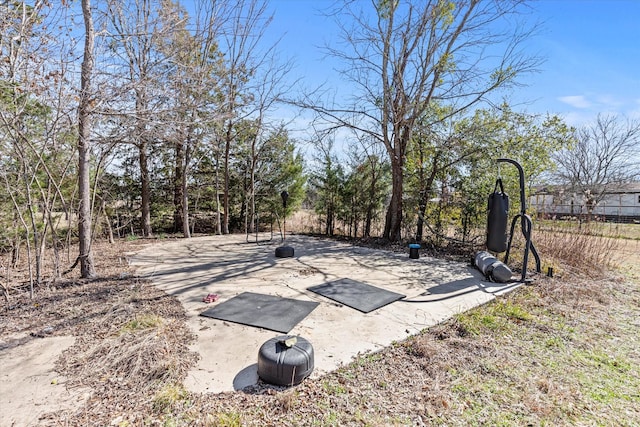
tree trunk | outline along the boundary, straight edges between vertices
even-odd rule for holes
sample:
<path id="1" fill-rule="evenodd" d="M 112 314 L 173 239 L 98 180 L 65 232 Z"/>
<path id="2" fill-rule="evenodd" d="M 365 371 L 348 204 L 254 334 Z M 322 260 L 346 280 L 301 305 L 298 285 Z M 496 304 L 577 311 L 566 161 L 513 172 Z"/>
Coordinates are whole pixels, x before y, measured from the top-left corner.
<path id="1" fill-rule="evenodd" d="M 107 213 L 106 208 L 106 204 L 104 200 L 102 202 L 101 208 L 106 227 L 107 227 L 108 236 L 108 240 L 110 244 L 115 244 L 113 230 L 110 218 Z"/>
<path id="2" fill-rule="evenodd" d="M 183 182 L 184 176 L 183 171 L 185 154 L 182 142 L 177 142 L 175 145 L 175 170 L 173 183 L 174 191 L 173 204 L 174 202 L 173 227 L 175 233 L 183 230 Z"/>
<path id="3" fill-rule="evenodd" d="M 40 247 L 39 243 L 40 239 L 38 227 L 37 228 L 36 211 L 33 205 L 33 201 L 30 184 L 29 180 L 26 175 L 26 168 L 24 172 L 25 188 L 25 192 L 27 199 L 27 210 L 29 214 L 29 217 L 33 231 L 33 244 L 35 251 L 35 266 L 36 270 L 35 283 L 39 285 L 41 278 L 41 253 L 39 249 Z"/>
<path id="4" fill-rule="evenodd" d="M 151 237 L 152 233 L 150 213 L 151 196 L 150 195 L 150 181 L 148 165 L 147 142 L 143 140 L 139 145 L 139 161 L 141 176 L 141 188 L 142 192 L 141 196 L 142 200 L 141 213 L 141 223 L 142 233 L 144 237 Z"/>
<path id="5" fill-rule="evenodd" d="M 259 223 L 256 217 L 255 190 L 255 173 L 256 165 L 255 142 L 252 146 L 251 162 L 250 169 L 250 180 L 249 187 L 250 185 L 249 193 L 250 195 L 247 208 L 247 215 L 250 220 L 247 229 L 247 233 L 254 232 L 258 233 Z"/>
<path id="6" fill-rule="evenodd" d="M 219 190 L 220 186 L 219 171 L 220 158 L 218 149 L 216 152 L 216 156 L 215 179 L 215 188 L 216 196 L 215 194 L 216 202 L 216 232 L 218 235 L 222 235 L 220 208 L 221 210 L 221 205 L 220 201 Z"/>
<path id="7" fill-rule="evenodd" d="M 417 242 L 421 242 L 423 240 L 424 218 L 426 211 L 427 203 L 425 195 L 421 192 L 419 204 L 417 224 L 416 227 L 416 234 L 415 238 Z"/>
<path id="8" fill-rule="evenodd" d="M 187 181 L 188 167 L 190 160 L 190 149 L 189 151 L 190 143 L 189 139 L 191 133 L 190 131 L 186 142 L 186 146 L 184 150 L 184 157 L 181 192 L 182 199 L 181 203 L 182 207 L 182 214 L 183 234 L 185 238 L 190 238 L 191 236 L 189 225 L 188 190 L 187 185 Z"/>
<path id="9" fill-rule="evenodd" d="M 61 272 L 60 265 L 61 267 L 60 258 L 60 241 L 56 229 L 54 221 L 52 217 L 51 210 L 47 209 L 47 221 L 51 230 L 52 244 L 54 255 L 54 278 L 57 279 L 61 277 Z"/>
<path id="10" fill-rule="evenodd" d="M 373 211 L 374 207 L 373 204 L 369 204 L 367 208 L 364 227 L 363 236 L 366 237 L 370 237 L 373 215 Z"/>
<path id="11" fill-rule="evenodd" d="M 327 215 L 326 221 L 325 234 L 329 236 L 334 236 L 335 220 L 334 203 L 331 199 L 328 206 L 326 215 Z"/>
<path id="12" fill-rule="evenodd" d="M 421 242 L 423 239 L 423 235 L 424 219 L 429 199 L 432 193 L 431 189 L 436 176 L 439 171 L 438 166 L 438 156 L 434 154 L 432 162 L 432 168 L 431 172 L 425 181 L 423 169 L 420 173 L 421 179 L 423 183 L 420 194 L 419 208 L 416 235 L 416 241 Z M 421 156 L 421 163 L 423 160 Z"/>
<path id="13" fill-rule="evenodd" d="M 392 169 L 392 193 L 386 216 L 384 232 L 384 238 L 394 242 L 399 242 L 401 239 L 401 228 L 403 212 L 403 205 L 402 201 L 403 191 L 403 163 L 402 156 L 394 156 L 391 163 Z"/>
<path id="14" fill-rule="evenodd" d="M 91 125 L 90 121 L 91 85 L 91 80 L 94 64 L 94 29 L 91 10 L 90 0 L 82 0 L 82 8 L 85 27 L 85 38 L 84 55 L 81 72 L 81 91 L 78 112 L 79 139 L 78 144 L 78 181 L 80 202 L 78 216 L 79 255 L 82 278 L 90 278 L 96 275 L 91 249 L 91 233 L 92 225 L 90 188 L 90 135 Z"/>
<path id="15" fill-rule="evenodd" d="M 366 211 L 364 227 L 363 234 L 364 237 L 370 237 L 372 221 L 375 207 L 376 197 L 376 189 L 378 178 L 375 168 L 375 164 L 371 163 L 371 180 L 369 185 L 368 194 L 368 202 Z"/>
<path id="16" fill-rule="evenodd" d="M 13 222 L 13 226 L 14 234 L 11 245 L 11 268 L 15 269 L 17 266 L 20 260 L 21 237 L 19 232 L 18 217 L 17 209 L 14 213 Z"/>
<path id="17" fill-rule="evenodd" d="M 227 129 L 225 140 L 224 165 L 224 174 L 223 178 L 224 182 L 223 201 L 224 208 L 222 228 L 222 234 L 229 234 L 229 215 L 230 211 L 229 206 L 229 199 L 230 175 L 229 170 L 230 152 L 231 142 L 232 124 L 230 123 Z"/>

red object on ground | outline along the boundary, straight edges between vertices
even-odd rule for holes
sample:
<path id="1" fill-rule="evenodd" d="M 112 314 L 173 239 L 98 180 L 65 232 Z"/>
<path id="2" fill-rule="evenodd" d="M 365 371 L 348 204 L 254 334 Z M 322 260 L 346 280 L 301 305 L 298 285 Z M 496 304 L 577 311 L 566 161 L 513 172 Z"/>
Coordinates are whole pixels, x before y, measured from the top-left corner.
<path id="1" fill-rule="evenodd" d="M 208 294 L 207 296 L 203 298 L 203 302 L 208 303 L 214 302 L 218 300 L 219 296 L 216 294 Z"/>

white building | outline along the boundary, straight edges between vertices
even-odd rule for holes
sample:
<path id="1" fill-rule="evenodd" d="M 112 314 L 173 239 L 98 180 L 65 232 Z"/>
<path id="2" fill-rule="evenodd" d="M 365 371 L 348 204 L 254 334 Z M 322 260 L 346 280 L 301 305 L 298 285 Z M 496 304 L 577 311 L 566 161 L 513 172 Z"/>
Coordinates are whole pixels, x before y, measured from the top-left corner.
<path id="1" fill-rule="evenodd" d="M 569 217 L 583 217 L 589 214 L 588 204 L 590 198 L 588 194 L 573 192 L 560 185 L 535 188 L 528 200 L 528 206 L 536 215 L 548 218 L 563 219 Z M 601 200 L 597 202 L 591 211 L 592 216 L 601 221 L 640 222 L 640 183 L 629 183 L 608 189 Z"/>

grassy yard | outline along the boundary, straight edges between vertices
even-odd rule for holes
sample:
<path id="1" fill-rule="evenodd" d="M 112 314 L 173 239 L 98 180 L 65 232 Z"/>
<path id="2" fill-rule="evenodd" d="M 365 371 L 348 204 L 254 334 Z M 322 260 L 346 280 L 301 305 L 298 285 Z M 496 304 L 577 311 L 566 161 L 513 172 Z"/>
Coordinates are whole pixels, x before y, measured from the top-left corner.
<path id="1" fill-rule="evenodd" d="M 197 419 L 204 412 L 209 417 L 203 426 L 264 425 L 354 426 L 417 425 L 467 426 L 472 425 L 511 426 L 557 426 L 568 425 L 631 426 L 640 425 L 640 276 L 637 241 L 616 247 L 622 255 L 618 264 L 582 275 L 581 270 L 565 266 L 562 279 L 541 277 L 535 285 L 524 287 L 491 303 L 468 312 L 375 354 L 364 355 L 349 365 L 316 381 L 308 381 L 295 388 L 286 390 L 259 388 L 241 397 L 201 396 L 185 405 L 178 403 L 170 421 L 185 425 Z M 569 251 L 570 264 L 588 259 L 602 245 L 610 247 L 610 241 L 589 236 L 590 244 L 577 254 Z M 553 243 L 564 248 L 566 239 L 542 239 L 542 252 L 554 252 Z M 556 254 L 559 263 L 563 262 L 562 254 Z M 574 246 L 580 247 L 585 241 L 579 240 Z"/>
<path id="2" fill-rule="evenodd" d="M 608 237 L 620 239 L 640 240 L 640 224 L 619 223 L 595 221 L 579 223 L 578 221 L 568 221 L 536 220 L 534 225 L 537 229 L 546 231 L 567 232 L 572 233 L 577 232 L 581 232 L 596 236 Z"/>
<path id="3" fill-rule="evenodd" d="M 69 283 L 39 293 L 37 304 L 16 293 L 0 318 L 1 333 L 37 330 L 55 321 L 56 333 L 77 336 L 77 343 L 57 363 L 57 369 L 74 386 L 88 387 L 92 394 L 83 407 L 72 411 L 59 411 L 45 416 L 39 425 L 190 426 L 405 426 L 416 425 L 455 426 L 481 425 L 502 426 L 640 426 L 640 241 L 603 238 L 583 233 L 536 232 L 536 242 L 546 264 L 552 262 L 561 274 L 553 278 L 542 276 L 533 283 L 376 353 L 364 355 L 336 371 L 288 389 L 261 384 L 238 393 L 198 394 L 187 392 L 180 383 L 197 356 L 189 351 L 190 336 L 180 304 L 143 280 L 122 273 L 121 253 L 133 250 L 138 242 L 118 242 L 119 247 L 102 248 L 104 271 L 113 271 L 112 277 L 92 282 Z M 596 258 L 603 262 L 584 268 Z"/>
<path id="4" fill-rule="evenodd" d="M 604 278 L 597 280 L 562 282 L 550 280 L 517 291 L 492 303 L 466 313 L 379 353 L 365 356 L 319 381 L 306 383 L 295 389 L 248 396 L 245 403 L 217 412 L 223 418 L 214 418 L 210 425 L 268 425 L 268 420 L 279 420 L 270 425 L 304 425 L 331 426 L 354 425 L 439 425 L 446 426 L 489 425 L 494 426 L 569 425 L 640 426 L 640 327 L 638 316 L 640 293 L 637 281 L 633 284 L 620 278 Z M 216 414 L 216 399 L 204 399 L 203 405 Z M 229 414 L 238 414 L 238 423 L 227 423 Z"/>

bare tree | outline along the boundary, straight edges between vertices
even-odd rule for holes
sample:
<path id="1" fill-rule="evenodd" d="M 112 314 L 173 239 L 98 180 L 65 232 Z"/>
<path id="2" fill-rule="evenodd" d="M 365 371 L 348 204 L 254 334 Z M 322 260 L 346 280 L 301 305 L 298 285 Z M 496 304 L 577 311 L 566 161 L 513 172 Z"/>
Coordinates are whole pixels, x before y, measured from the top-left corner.
<path id="1" fill-rule="evenodd" d="M 423 0 L 372 1 L 372 9 L 360 8 L 362 2 L 350 1 L 334 13 L 338 20 L 351 23 L 340 25 L 344 49 L 329 47 L 328 53 L 344 62 L 345 68 L 342 75 L 355 86 L 355 94 L 351 102 L 345 101 L 335 108 L 310 97 L 297 104 L 314 110 L 333 127 L 345 127 L 372 137 L 385 147 L 392 169 L 392 192 L 385 223 L 384 236 L 393 241 L 401 240 L 403 209 L 403 175 L 406 151 L 417 121 L 422 118 L 433 100 L 451 106 L 450 114 L 454 115 L 485 99 L 490 92 L 516 84 L 516 76 L 535 69 L 540 59 L 522 53 L 522 44 L 532 33 L 527 27 L 509 19 L 518 15 L 525 2 L 520 0 L 461 1 Z M 343 20 L 345 13 L 352 19 Z"/>
<path id="2" fill-rule="evenodd" d="M 631 182 L 640 178 L 640 121 L 622 118 L 614 115 L 604 115 L 600 114 L 593 124 L 584 126 L 576 130 L 575 137 L 575 145 L 560 151 L 554 156 L 558 167 L 556 174 L 557 179 L 569 188 L 571 192 L 583 195 L 589 216 L 595 207 L 611 189 L 621 184 Z"/>
<path id="3" fill-rule="evenodd" d="M 271 82 L 266 78 L 259 80 L 266 75 L 259 72 L 263 67 L 270 65 L 269 62 L 273 57 L 275 45 L 262 50 L 260 44 L 272 18 L 267 12 L 267 3 L 262 0 L 241 0 L 226 4 L 234 6 L 220 9 L 219 18 L 222 22 L 220 48 L 224 56 L 226 70 L 221 83 L 223 102 L 223 124 L 221 128 L 223 183 L 223 207 L 224 211 L 221 230 L 223 234 L 229 234 L 230 204 L 230 172 L 231 150 L 236 138 L 236 124 L 257 115 L 261 116 L 274 98 L 270 93 L 267 101 L 262 96 L 275 88 L 274 84 L 281 80 L 282 69 L 276 69 L 276 73 Z M 253 94 L 257 97 L 255 105 Z M 256 93 L 251 94 L 253 88 Z"/>
<path id="4" fill-rule="evenodd" d="M 267 116 L 275 105 L 276 101 L 282 97 L 286 91 L 285 84 L 285 78 L 291 69 L 291 64 L 287 62 L 278 62 L 277 58 L 272 57 L 266 59 L 255 79 L 254 85 L 251 90 L 253 100 L 251 112 L 253 119 L 254 131 L 248 141 L 249 156 L 249 185 L 246 194 L 246 210 L 245 227 L 247 232 L 253 231 L 253 225 L 258 214 L 256 210 L 256 189 L 257 181 L 261 178 L 256 176 L 263 150 L 270 134 L 275 133 L 281 128 L 282 124 L 278 124 L 278 130 L 271 127 Z M 274 195 L 279 193 L 286 188 L 279 189 L 273 188 Z"/>
<path id="5" fill-rule="evenodd" d="M 159 49 L 158 42 L 175 28 L 159 18 L 163 6 L 159 0 L 109 0 L 106 5 L 106 16 L 109 22 L 107 47 L 110 55 L 102 58 L 105 62 L 104 68 L 112 72 L 108 90 L 109 96 L 105 96 L 111 104 L 103 113 L 112 117 L 118 117 L 120 121 L 122 140 L 135 146 L 137 150 L 140 175 L 141 213 L 141 226 L 143 236 L 148 237 L 152 235 L 151 215 L 151 185 L 150 154 L 154 143 L 161 141 L 168 125 L 160 121 L 162 111 L 167 108 L 168 96 L 166 92 L 166 75 L 171 69 L 165 65 L 169 59 Z"/>
<path id="6" fill-rule="evenodd" d="M 197 166 L 198 156 L 193 156 L 207 133 L 222 120 L 219 101 L 221 92 L 219 85 L 220 76 L 224 75 L 224 64 L 217 43 L 221 29 L 216 9 L 210 8 L 202 8 L 200 2 L 193 22 L 194 26 L 189 29 L 186 11 L 176 4 L 167 3 L 161 17 L 166 26 L 173 26 L 175 30 L 167 34 L 166 43 L 161 43 L 161 49 L 168 58 L 172 71 L 168 78 L 168 85 L 173 93 L 173 107 L 166 119 L 176 125 L 168 137 L 175 150 L 175 159 L 173 185 L 174 191 L 174 231 L 182 230 L 185 237 L 190 237 L 189 208 L 189 174 L 192 167 Z"/>
<path id="7" fill-rule="evenodd" d="M 85 29 L 84 55 L 81 70 L 81 82 L 80 99 L 78 111 L 78 182 L 80 205 L 79 203 L 78 222 L 79 244 L 79 256 L 81 268 L 81 277 L 86 278 L 94 277 L 96 273 L 91 250 L 91 227 L 92 223 L 91 206 L 90 163 L 91 102 L 91 80 L 95 61 L 94 54 L 94 45 L 95 35 L 90 0 L 82 0 L 82 11 Z"/>
<path id="8" fill-rule="evenodd" d="M 68 51 L 73 49 L 73 38 L 65 31 L 66 7 L 42 1 L 29 3 L 21 2 L 0 2 L 0 50 L 3 59 L 0 68 L 0 168 L 7 191 L 13 210 L 11 224 L 12 266 L 17 261 L 21 244 L 26 243 L 30 283 L 41 283 L 45 252 L 48 242 L 53 242 L 55 278 L 59 276 L 58 232 L 53 211 L 69 213 L 65 192 L 71 183 L 69 167 L 74 151 L 70 136 L 75 128 L 72 118 L 75 104 L 67 79 L 71 69 Z M 32 272 L 32 262 L 35 258 L 35 268 Z"/>

